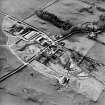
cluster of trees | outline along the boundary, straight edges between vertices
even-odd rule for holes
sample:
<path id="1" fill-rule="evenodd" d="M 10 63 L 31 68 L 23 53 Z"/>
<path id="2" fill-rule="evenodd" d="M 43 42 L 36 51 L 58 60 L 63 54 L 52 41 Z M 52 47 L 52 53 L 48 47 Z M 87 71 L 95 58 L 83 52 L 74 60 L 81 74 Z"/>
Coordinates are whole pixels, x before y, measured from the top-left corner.
<path id="1" fill-rule="evenodd" d="M 73 26 L 72 23 L 70 23 L 66 21 L 64 21 L 55 15 L 51 13 L 47 12 L 49 11 L 37 10 L 36 13 L 37 16 L 42 19 L 49 22 L 59 28 L 60 28 L 64 30 L 68 30 Z"/>

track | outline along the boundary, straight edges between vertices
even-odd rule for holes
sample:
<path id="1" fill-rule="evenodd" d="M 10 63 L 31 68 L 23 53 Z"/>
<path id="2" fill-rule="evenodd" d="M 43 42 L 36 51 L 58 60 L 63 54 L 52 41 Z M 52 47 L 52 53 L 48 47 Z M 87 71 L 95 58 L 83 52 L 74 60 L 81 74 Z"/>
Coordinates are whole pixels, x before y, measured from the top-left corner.
<path id="1" fill-rule="evenodd" d="M 9 73 L 0 78 L 0 82 L 2 82 L 11 76 L 23 70 L 24 68 L 28 67 L 29 64 L 30 64 L 32 61 L 35 60 L 35 59 L 37 55 L 35 55 L 33 57 L 28 60 L 28 63 L 25 64 L 23 64 L 14 70 L 8 73 Z M 18 19 L 12 16 L 9 16 L 7 13 L 4 13 L 4 12 L 0 11 L 0 14 L 4 15 L 4 16 L 8 16 L 8 18 L 12 19 L 12 20 L 17 21 L 34 29 L 40 31 L 41 33 L 42 31 L 39 30 L 39 29 L 27 23 Z M 67 38 L 72 36 L 75 32 L 70 33 L 70 34 L 66 35 L 65 37 L 62 37 L 61 39 L 55 40 L 56 43 L 59 43 L 61 41 Z M 39 54 L 41 54 L 43 51 L 45 51 L 47 48 L 44 49 Z M 71 28 L 71 30 L 69 32 L 71 32 L 74 27 Z M 84 56 L 83 56 L 83 59 L 84 59 Z M 82 60 L 80 61 L 81 62 Z M 44 33 L 44 32 L 43 32 Z M 96 40 L 95 40 L 96 41 Z"/>
<path id="2" fill-rule="evenodd" d="M 28 67 L 29 64 L 34 60 L 36 60 L 34 59 L 38 56 L 36 55 L 34 55 L 34 56 L 30 58 L 27 62 L 28 63 L 25 63 L 20 66 L 12 71 L 5 75 L 0 78 L 0 82 L 2 82 L 11 76 L 21 71 L 25 68 Z M 42 53 L 47 50 L 48 47 L 44 49 L 39 53 L 38 54 L 38 55 Z"/>
<path id="3" fill-rule="evenodd" d="M 54 4 L 60 0 L 50 0 L 52 1 L 48 2 L 40 7 L 39 9 L 43 10 Z M 33 16 L 34 14 L 35 16 L 35 11 L 34 13 L 22 20 L 23 21 L 24 21 L 29 18 Z"/>
<path id="4" fill-rule="evenodd" d="M 88 38 L 89 39 L 101 44 L 105 46 L 105 42 L 103 42 L 98 39 Z"/>

